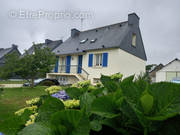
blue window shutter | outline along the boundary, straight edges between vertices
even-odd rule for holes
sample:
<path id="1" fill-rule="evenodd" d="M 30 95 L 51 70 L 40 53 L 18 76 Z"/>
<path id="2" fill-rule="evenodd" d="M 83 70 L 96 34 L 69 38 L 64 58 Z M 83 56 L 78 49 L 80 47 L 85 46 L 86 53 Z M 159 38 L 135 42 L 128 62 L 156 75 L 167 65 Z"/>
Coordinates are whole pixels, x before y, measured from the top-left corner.
<path id="1" fill-rule="evenodd" d="M 108 53 L 103 53 L 103 67 L 107 67 L 108 65 Z"/>
<path id="2" fill-rule="evenodd" d="M 71 56 L 67 56 L 66 67 L 66 73 L 70 73 L 71 60 Z"/>
<path id="3" fill-rule="evenodd" d="M 57 56 L 57 59 L 56 64 L 54 70 L 55 73 L 58 73 L 59 59 L 59 56 Z"/>
<path id="4" fill-rule="evenodd" d="M 91 67 L 93 66 L 93 54 L 89 54 L 89 59 L 88 66 Z"/>

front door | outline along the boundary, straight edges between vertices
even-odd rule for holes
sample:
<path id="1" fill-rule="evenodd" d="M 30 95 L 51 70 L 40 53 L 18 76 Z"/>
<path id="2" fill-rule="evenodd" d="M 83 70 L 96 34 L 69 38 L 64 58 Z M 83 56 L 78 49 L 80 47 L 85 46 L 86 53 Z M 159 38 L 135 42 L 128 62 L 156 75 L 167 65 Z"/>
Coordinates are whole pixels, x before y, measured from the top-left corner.
<path id="1" fill-rule="evenodd" d="M 79 74 L 82 73 L 82 61 L 83 57 L 84 56 L 80 55 L 78 57 L 78 69 L 77 73 Z"/>

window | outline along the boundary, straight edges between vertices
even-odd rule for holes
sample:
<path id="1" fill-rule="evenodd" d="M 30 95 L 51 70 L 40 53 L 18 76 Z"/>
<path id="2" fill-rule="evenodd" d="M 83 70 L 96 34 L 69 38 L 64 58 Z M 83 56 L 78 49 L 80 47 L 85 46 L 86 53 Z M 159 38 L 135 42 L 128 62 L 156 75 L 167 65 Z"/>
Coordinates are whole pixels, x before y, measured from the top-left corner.
<path id="1" fill-rule="evenodd" d="M 135 48 L 136 44 L 136 34 L 133 33 L 132 38 L 132 44 Z"/>
<path id="2" fill-rule="evenodd" d="M 180 76 L 180 72 L 166 72 L 166 81 L 171 81 L 175 78 L 179 78 Z"/>
<path id="3" fill-rule="evenodd" d="M 65 72 L 66 66 L 66 57 L 61 57 L 60 60 L 60 72 Z"/>
<path id="4" fill-rule="evenodd" d="M 88 40 L 88 38 L 82 40 L 81 39 L 80 44 L 83 44 L 87 42 Z"/>
<path id="5" fill-rule="evenodd" d="M 97 39 L 97 38 L 93 39 L 89 42 L 91 43 L 95 43 Z"/>
<path id="6" fill-rule="evenodd" d="M 102 66 L 102 54 L 95 54 L 95 66 L 100 67 L 98 66 Z"/>

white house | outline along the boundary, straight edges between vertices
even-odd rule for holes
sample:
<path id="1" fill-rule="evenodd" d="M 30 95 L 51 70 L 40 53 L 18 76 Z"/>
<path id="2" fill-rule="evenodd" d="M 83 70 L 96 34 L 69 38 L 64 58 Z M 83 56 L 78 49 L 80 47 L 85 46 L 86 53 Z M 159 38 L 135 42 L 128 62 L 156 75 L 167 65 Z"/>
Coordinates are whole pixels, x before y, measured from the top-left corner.
<path id="1" fill-rule="evenodd" d="M 180 78 L 180 60 L 176 58 L 177 59 L 175 59 L 166 65 L 160 70 L 157 72 L 156 73 L 156 82 L 160 82 L 165 81 L 169 82 L 173 80 L 175 78 Z"/>
<path id="2" fill-rule="evenodd" d="M 120 72 L 126 77 L 134 74 L 138 75 L 145 71 L 146 60 L 147 60 L 146 56 L 139 26 L 139 17 L 134 13 L 128 15 L 128 21 L 102 27 L 84 31 L 80 31 L 76 29 L 71 29 L 71 36 L 64 42 L 58 47 L 53 51 L 57 56 L 57 62 L 53 73 L 47 73 L 47 78 L 54 78 L 58 79 L 61 83 L 69 83 L 71 84 L 78 81 L 85 80 L 91 80 L 92 84 L 98 82 L 101 74 L 107 75 L 111 75 Z"/>

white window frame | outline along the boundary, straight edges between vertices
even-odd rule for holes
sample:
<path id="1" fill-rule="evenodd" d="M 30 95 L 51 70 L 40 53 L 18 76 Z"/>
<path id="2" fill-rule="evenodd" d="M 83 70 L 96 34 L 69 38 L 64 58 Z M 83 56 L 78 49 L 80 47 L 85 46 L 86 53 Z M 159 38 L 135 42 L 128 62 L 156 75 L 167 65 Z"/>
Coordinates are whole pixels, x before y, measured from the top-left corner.
<path id="1" fill-rule="evenodd" d="M 102 67 L 103 61 L 103 53 L 98 53 L 94 54 L 94 67 Z M 97 56 L 99 56 L 98 59 L 97 61 Z M 98 60 L 98 64 L 97 62 Z"/>

